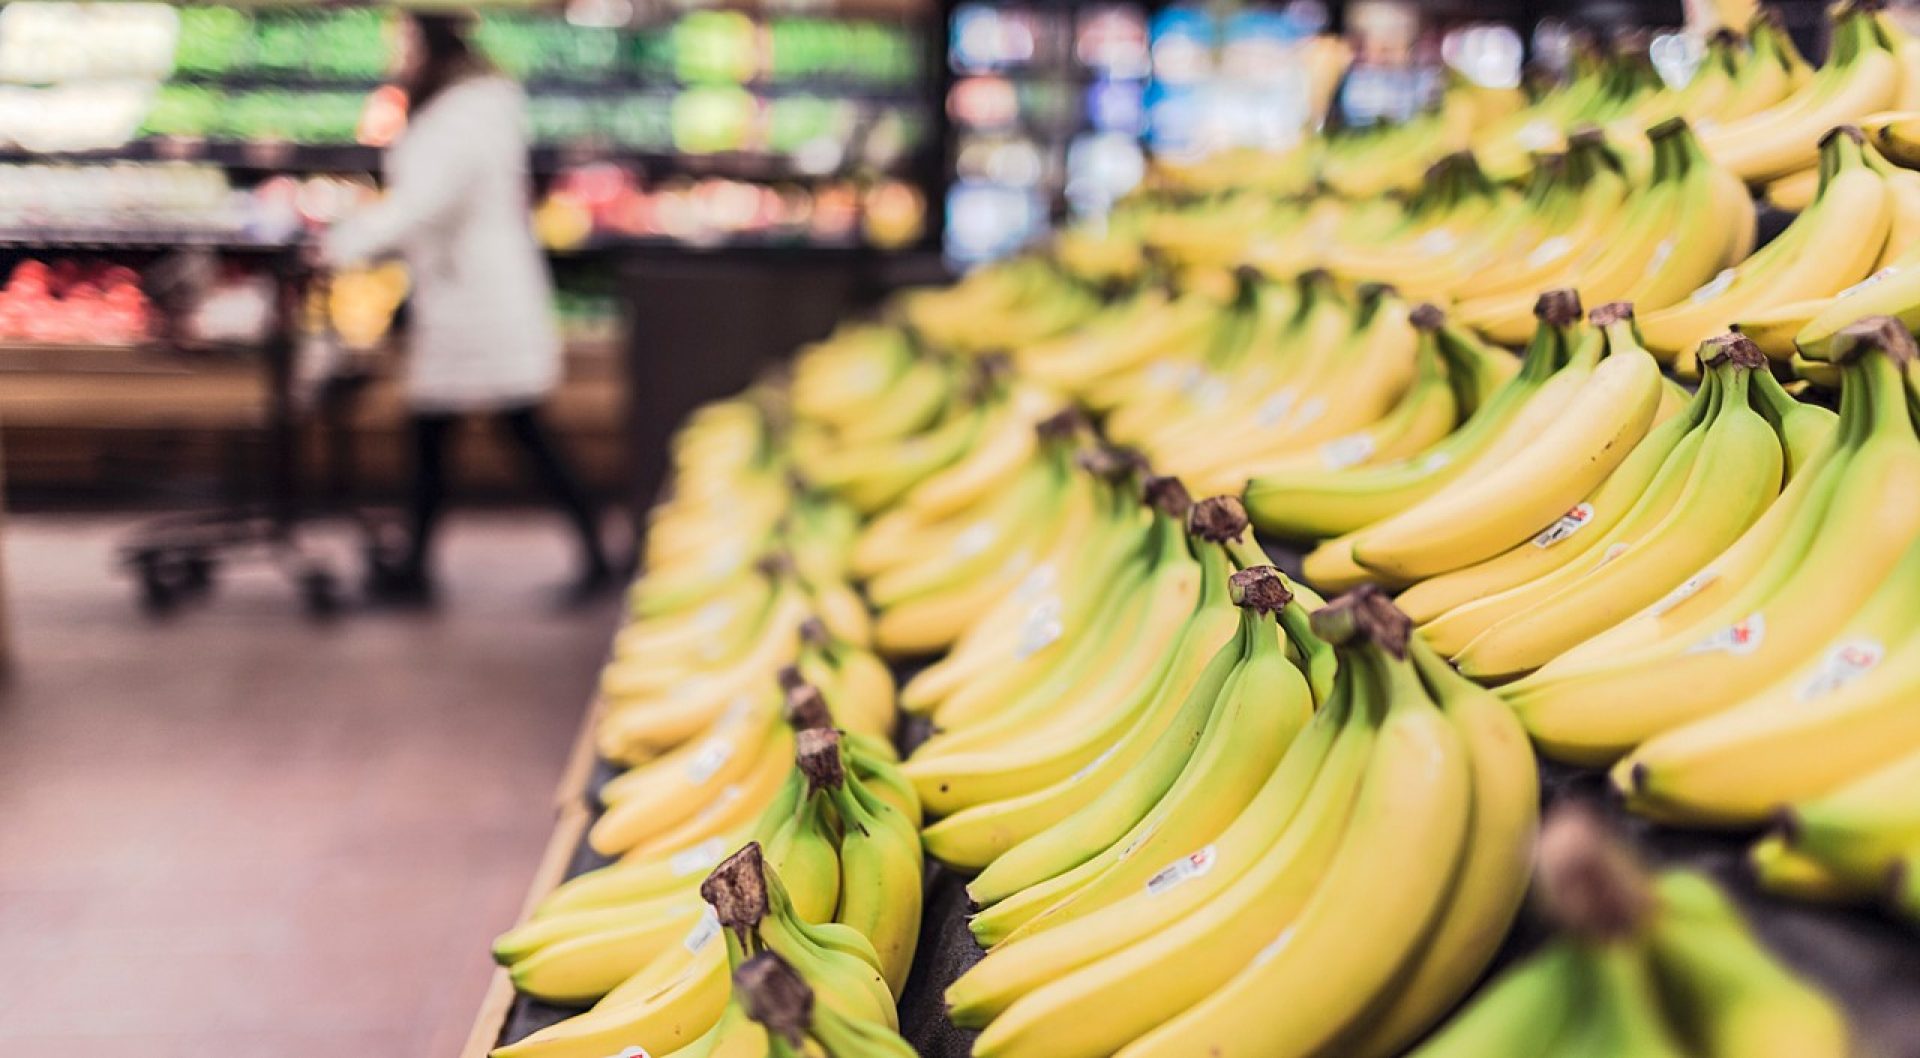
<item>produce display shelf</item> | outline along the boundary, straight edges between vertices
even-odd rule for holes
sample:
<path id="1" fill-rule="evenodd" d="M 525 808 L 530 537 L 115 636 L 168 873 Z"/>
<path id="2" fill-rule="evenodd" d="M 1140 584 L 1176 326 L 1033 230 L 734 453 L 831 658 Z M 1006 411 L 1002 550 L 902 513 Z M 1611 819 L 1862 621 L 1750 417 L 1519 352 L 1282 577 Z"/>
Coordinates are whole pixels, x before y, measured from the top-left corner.
<path id="1" fill-rule="evenodd" d="M 303 144 L 280 140 L 205 140 L 190 138 L 147 138 L 108 150 L 67 152 L 38 152 L 0 147 L 0 164 L 45 164 L 98 165 L 119 162 L 196 162 L 240 172 L 271 173 L 348 173 L 379 172 L 384 149 L 360 144 Z M 530 152 L 529 167 L 534 174 L 546 177 L 575 166 L 603 162 L 637 167 L 653 175 L 733 176 L 743 179 L 776 179 L 800 181 L 830 178 L 833 174 L 803 172 L 785 156 L 753 152 L 716 152 L 699 154 L 627 149 L 615 145 L 586 142 L 537 146 Z M 859 100 L 901 105 L 911 102 L 909 97 L 885 93 L 855 95 Z M 905 170 L 915 164 L 909 157 L 898 168 Z"/>
<path id="2" fill-rule="evenodd" d="M 1605 771 L 1541 762 L 1543 810 L 1574 801 L 1595 807 L 1651 865 L 1692 867 L 1711 874 L 1728 889 L 1762 938 L 1789 964 L 1830 990 L 1845 1005 L 1860 1041 L 1860 1054 L 1874 1058 L 1920 1058 L 1920 930 L 1875 912 L 1794 902 L 1757 889 L 1743 866 L 1752 835 L 1663 828 L 1628 813 L 1607 787 Z M 900 1000 L 901 1033 L 923 1058 L 968 1058 L 973 1033 L 953 1027 L 945 1018 L 943 994 L 950 983 L 982 957 L 967 928 L 966 877 L 929 861 L 925 879 L 923 926 L 913 973 Z M 600 708 L 597 701 L 588 713 L 561 784 L 556 828 L 536 871 L 523 916 L 560 882 L 611 862 L 588 847 L 585 833 L 597 813 L 592 793 L 618 771 L 593 755 L 592 728 Z M 517 996 L 504 969 L 496 973 L 460 1058 L 484 1058 L 492 1047 L 519 1039 L 579 1011 Z M 1539 947 L 1545 936 L 1525 911 L 1488 971 L 1489 976 Z M 1298 578 L 1301 552 L 1272 542 L 1263 542 L 1277 566 Z M 907 720 L 899 742 L 904 752 L 927 736 L 924 721 Z M 905 667 L 895 673 L 903 681 L 913 670 Z"/>
<path id="3" fill-rule="evenodd" d="M 257 253 L 280 253 L 292 248 L 297 244 L 286 239 L 267 239 L 250 236 L 243 233 L 153 229 L 114 229 L 17 228 L 0 230 L 0 249 L 57 249 L 103 251 L 143 251 L 164 252 L 184 248 L 199 248 L 230 252 Z"/>

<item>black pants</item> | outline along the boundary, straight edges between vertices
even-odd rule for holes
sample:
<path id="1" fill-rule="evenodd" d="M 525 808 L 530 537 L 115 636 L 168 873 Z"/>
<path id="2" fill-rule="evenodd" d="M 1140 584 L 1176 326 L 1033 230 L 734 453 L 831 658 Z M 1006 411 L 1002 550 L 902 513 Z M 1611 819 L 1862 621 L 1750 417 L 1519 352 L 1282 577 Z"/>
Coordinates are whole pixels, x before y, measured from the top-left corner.
<path id="1" fill-rule="evenodd" d="M 488 413 L 485 417 L 512 440 L 532 478 L 566 516 L 577 535 L 581 549 L 583 572 L 590 577 L 605 574 L 609 569 L 601 545 L 595 508 L 538 416 L 536 405 L 526 405 Z M 412 419 L 414 450 L 414 475 L 411 505 L 411 536 L 405 570 L 423 576 L 427 571 L 433 540 L 446 504 L 446 456 L 450 435 L 462 416 L 450 413 L 416 413 Z"/>

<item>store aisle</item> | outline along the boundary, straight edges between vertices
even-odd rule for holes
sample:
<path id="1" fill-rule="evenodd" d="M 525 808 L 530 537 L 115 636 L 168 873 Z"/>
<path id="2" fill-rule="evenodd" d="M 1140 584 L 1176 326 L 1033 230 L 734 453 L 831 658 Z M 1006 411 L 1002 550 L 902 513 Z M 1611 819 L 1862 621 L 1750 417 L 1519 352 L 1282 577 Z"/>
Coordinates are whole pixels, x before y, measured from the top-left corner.
<path id="1" fill-rule="evenodd" d="M 220 1056 L 438 1058 L 456 1053 L 486 982 L 488 939 L 513 919 L 551 821 L 550 796 L 606 640 L 613 609 L 557 617 L 545 593 L 566 575 L 566 539 L 546 521 L 492 515 L 456 520 L 448 533 L 449 599 L 436 615 L 362 614 L 319 628 L 302 619 L 282 583 L 263 572 L 228 579 L 212 602 L 157 623 L 138 616 L 128 583 L 107 570 L 120 519 L 15 516 L 5 542 L 20 667 L 0 693 L 0 952 L 0 1052 L 55 1058 L 137 1053 L 147 1058 Z"/>

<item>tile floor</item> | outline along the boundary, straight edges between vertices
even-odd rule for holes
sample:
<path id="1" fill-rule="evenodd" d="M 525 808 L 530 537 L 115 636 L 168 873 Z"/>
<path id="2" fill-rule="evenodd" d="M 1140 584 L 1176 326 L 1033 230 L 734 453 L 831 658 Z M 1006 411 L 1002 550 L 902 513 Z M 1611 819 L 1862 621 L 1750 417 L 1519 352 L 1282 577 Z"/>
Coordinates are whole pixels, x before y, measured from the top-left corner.
<path id="1" fill-rule="evenodd" d="M 612 623 L 613 607 L 560 616 L 546 594 L 568 571 L 564 537 L 541 518 L 481 514 L 453 522 L 446 541 L 447 599 L 434 614 L 359 613 L 322 627 L 306 622 L 280 580 L 260 569 L 226 577 L 213 599 L 156 622 L 135 610 L 131 586 L 108 567 L 124 518 L 14 515 L 4 540 L 17 665 L 0 692 L 0 952 L 0 1053 L 46 1058 L 139 1054 L 147 1058 L 449 1058 L 460 1048 L 488 976 L 488 939 L 513 920 L 551 821 L 551 795 Z"/>

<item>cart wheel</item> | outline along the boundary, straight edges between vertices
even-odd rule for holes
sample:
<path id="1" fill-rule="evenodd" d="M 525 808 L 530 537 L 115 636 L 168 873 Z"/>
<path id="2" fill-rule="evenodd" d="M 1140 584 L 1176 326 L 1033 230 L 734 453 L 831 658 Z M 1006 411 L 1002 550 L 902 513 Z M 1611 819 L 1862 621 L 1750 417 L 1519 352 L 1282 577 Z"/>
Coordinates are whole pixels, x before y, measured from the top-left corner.
<path id="1" fill-rule="evenodd" d="M 216 562 L 207 554 L 194 554 L 186 557 L 180 562 L 180 587 L 183 592 L 195 595 L 202 595 L 212 591 Z"/>
<path id="2" fill-rule="evenodd" d="M 147 615 L 157 617 L 170 613 L 179 603 L 181 594 L 179 586 L 156 556 L 143 556 L 138 565 L 139 573 L 140 606 Z"/>
<path id="3" fill-rule="evenodd" d="M 334 616 L 341 610 L 341 600 L 337 579 L 330 570 L 320 567 L 311 567 L 301 573 L 299 581 L 303 604 L 309 616 L 316 618 L 328 618 Z"/>

